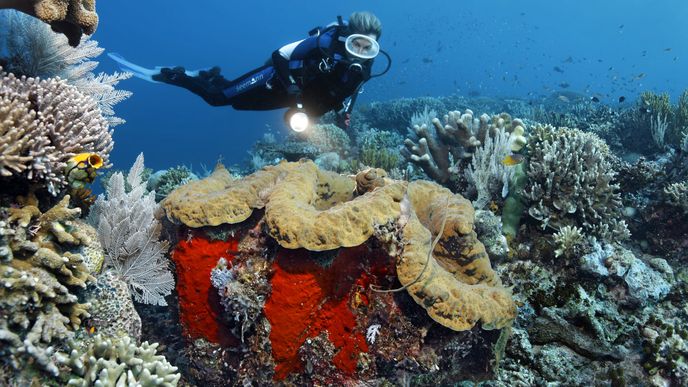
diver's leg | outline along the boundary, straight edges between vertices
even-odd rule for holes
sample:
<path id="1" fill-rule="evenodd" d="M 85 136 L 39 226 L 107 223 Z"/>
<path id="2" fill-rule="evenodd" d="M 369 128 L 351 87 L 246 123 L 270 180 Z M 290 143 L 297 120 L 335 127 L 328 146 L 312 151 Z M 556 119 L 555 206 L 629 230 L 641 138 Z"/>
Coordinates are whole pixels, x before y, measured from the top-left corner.
<path id="1" fill-rule="evenodd" d="M 198 95 L 204 99 L 207 103 L 213 106 L 217 106 L 232 105 L 231 99 L 226 96 L 222 91 L 232 83 L 224 78 L 220 73 L 220 67 L 214 67 L 209 70 L 200 70 L 196 76 L 189 76 L 183 67 L 176 67 L 172 68 L 161 68 L 159 73 L 152 76 L 153 80 L 185 88 Z"/>

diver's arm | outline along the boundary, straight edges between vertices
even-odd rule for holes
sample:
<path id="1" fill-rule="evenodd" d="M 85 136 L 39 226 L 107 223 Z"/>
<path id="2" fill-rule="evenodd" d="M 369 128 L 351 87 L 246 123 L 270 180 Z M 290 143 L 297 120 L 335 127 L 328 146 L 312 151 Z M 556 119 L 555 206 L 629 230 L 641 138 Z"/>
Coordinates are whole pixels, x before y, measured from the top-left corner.
<path id="1" fill-rule="evenodd" d="M 278 77 L 284 86 L 288 93 L 293 94 L 299 93 L 300 89 L 296 83 L 295 79 L 291 76 L 289 66 L 289 58 L 284 56 L 281 49 L 274 51 L 272 55 L 272 63 Z"/>

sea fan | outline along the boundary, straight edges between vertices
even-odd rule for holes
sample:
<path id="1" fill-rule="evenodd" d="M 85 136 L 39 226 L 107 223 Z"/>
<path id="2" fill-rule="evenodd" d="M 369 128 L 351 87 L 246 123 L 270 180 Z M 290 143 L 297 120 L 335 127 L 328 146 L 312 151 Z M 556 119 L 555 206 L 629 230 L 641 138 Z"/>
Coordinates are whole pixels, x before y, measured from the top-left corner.
<path id="1" fill-rule="evenodd" d="M 143 156 L 141 153 L 132 167 L 126 179 L 132 189 L 126 190 L 123 173 L 118 172 L 112 175 L 107 186 L 107 194 L 99 196 L 89 215 L 89 222 L 97 227 L 100 240 L 106 254 L 105 265 L 120 275 L 129 286 L 130 292 L 136 301 L 150 304 L 167 305 L 164 297 L 170 293 L 174 287 L 174 280 L 165 254 L 169 244 L 159 241 L 161 226 L 154 214 L 158 209 L 155 199 L 155 192 L 146 192 L 146 183 L 141 176 L 144 169 Z"/>

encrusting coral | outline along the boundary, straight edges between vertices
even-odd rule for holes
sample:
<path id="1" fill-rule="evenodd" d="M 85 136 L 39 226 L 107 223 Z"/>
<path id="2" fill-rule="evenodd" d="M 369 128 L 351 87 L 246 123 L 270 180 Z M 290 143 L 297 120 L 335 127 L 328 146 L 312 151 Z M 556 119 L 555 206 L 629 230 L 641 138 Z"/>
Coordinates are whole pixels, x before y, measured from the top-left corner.
<path id="1" fill-rule="evenodd" d="M 60 32 L 66 35 L 69 41 L 70 45 L 75 46 L 79 44 L 82 34 L 92 35 L 95 32 L 98 24 L 98 16 L 95 9 L 95 0 L 0 0 L 0 9 L 7 8 L 12 8 L 35 17 L 49 24 L 56 32 Z"/>
<path id="2" fill-rule="evenodd" d="M 78 153 L 89 152 L 98 154 L 106 165 L 113 145 L 112 134 L 95 101 L 91 98 L 83 95 L 75 88 L 58 79 L 17 78 L 12 74 L 7 74 L 0 69 L 0 175 L 5 177 L 16 176 L 47 185 L 49 191 L 54 194 L 67 183 L 63 170 L 71 157 Z"/>
<path id="3" fill-rule="evenodd" d="M 171 221 L 195 228 L 202 226 L 239 223 L 247 219 L 255 209 L 265 208 L 265 221 L 269 234 L 281 246 L 288 249 L 304 248 L 311 251 L 322 251 L 361 245 L 378 232 L 382 225 L 397 224 L 406 243 L 390 248 L 390 255 L 397 256 L 397 271 L 402 284 L 407 284 L 412 297 L 440 324 L 456 330 L 468 330 L 480 321 L 485 329 L 505 327 L 515 316 L 516 310 L 509 291 L 505 289 L 491 268 L 483 246 L 478 240 L 473 229 L 473 209 L 468 201 L 433 183 L 421 182 L 408 183 L 382 178 L 383 183 L 371 185 L 374 189 L 361 195 L 355 196 L 355 179 L 320 170 L 310 160 L 267 167 L 240 180 L 233 180 L 222 166 L 218 166 L 213 174 L 206 179 L 190 183 L 176 190 L 162 202 L 162 206 Z M 441 232 L 440 241 L 431 253 L 430 236 Z M 448 221 L 444 231 L 438 227 L 446 210 Z M 428 270 L 422 269 L 427 260 Z"/>

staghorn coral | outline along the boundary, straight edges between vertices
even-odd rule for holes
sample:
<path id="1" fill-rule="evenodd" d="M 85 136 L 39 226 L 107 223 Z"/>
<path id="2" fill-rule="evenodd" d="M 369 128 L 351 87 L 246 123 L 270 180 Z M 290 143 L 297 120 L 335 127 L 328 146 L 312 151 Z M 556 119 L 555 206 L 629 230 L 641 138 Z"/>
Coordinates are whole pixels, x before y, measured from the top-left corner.
<path id="1" fill-rule="evenodd" d="M 58 79 L 41 80 L 32 78 L 17 78 L 12 74 L 7 74 L 0 70 L 0 176 L 20 176 L 29 180 L 45 183 L 51 193 L 56 194 L 58 188 L 68 184 L 62 170 L 69 159 L 77 153 L 88 152 L 97 153 L 107 163 L 109 153 L 113 147 L 112 134 L 94 101 L 89 97 L 84 96 L 75 88 Z"/>
<path id="2" fill-rule="evenodd" d="M 523 196 L 529 201 L 528 213 L 534 218 L 540 221 L 543 229 L 550 227 L 559 230 L 566 225 L 580 227 L 586 235 L 604 238 L 610 240 L 621 240 L 630 236 L 621 212 L 623 208 L 618 190 L 619 186 L 614 181 L 616 173 L 612 166 L 612 156 L 603 140 L 593 134 L 574 129 L 538 125 L 532 130 L 529 145 L 528 182 Z"/>
<path id="3" fill-rule="evenodd" d="M 113 386 L 117 385 L 158 386 L 176 386 L 181 376 L 177 371 L 177 367 L 173 366 L 161 355 L 156 354 L 158 344 L 145 342 L 139 345 L 128 336 L 117 338 L 107 338 L 99 334 L 82 343 L 71 342 L 72 349 L 69 355 L 59 354 L 58 359 L 61 365 L 69 368 L 69 373 L 65 372 L 62 376 L 69 386 Z"/>
<path id="4" fill-rule="evenodd" d="M 354 180 L 318 169 L 311 161 L 284 163 L 264 169 L 238 181 L 232 180 L 224 168 L 219 168 L 207 179 L 190 183 L 174 191 L 161 203 L 169 220 L 193 227 L 243 222 L 257 209 L 265 207 L 265 221 L 269 234 L 281 246 L 288 249 L 304 248 L 311 251 L 322 251 L 361 245 L 374 235 L 381 225 L 399 222 L 405 240 L 411 241 L 400 248 L 401 253 L 397 258 L 397 271 L 402 282 L 410 286 L 409 291 L 414 299 L 427 310 L 430 316 L 443 325 L 456 330 L 469 329 L 479 321 L 488 329 L 504 327 L 515 315 L 515 308 L 509 292 L 505 289 L 490 267 L 489 260 L 473 229 L 473 210 L 468 201 L 429 182 L 408 183 L 390 180 L 360 196 L 354 197 Z M 443 232 L 433 254 L 430 250 L 430 234 Z M 443 211 L 448 211 L 448 226 L 442 231 L 439 226 Z M 428 272 L 421 269 L 429 259 Z"/>
<path id="5" fill-rule="evenodd" d="M 94 33 L 98 24 L 98 16 L 95 9 L 95 0 L 0 0 L 0 9 L 7 8 L 12 8 L 37 18 L 50 25 L 53 30 L 65 34 L 68 39 L 70 45 L 77 46 L 81 39 L 82 34 L 90 35 Z"/>
<path id="6" fill-rule="evenodd" d="M 91 275 L 91 269 L 98 267 L 97 252 L 89 252 L 82 249 L 98 249 L 87 233 L 82 230 L 88 226 L 76 220 L 81 210 L 68 208 L 69 196 L 65 196 L 56 206 L 43 213 L 38 209 L 35 197 L 28 197 L 22 207 L 11 208 L 7 219 L 0 223 L 0 247 L 4 252 L 0 270 L 0 317 L 0 341 L 4 342 L 0 355 L 2 362 L 20 370 L 25 362 L 34 362 L 42 369 L 54 375 L 58 375 L 58 369 L 51 358 L 55 350 L 54 344 L 73 336 L 74 332 L 81 324 L 83 318 L 89 316 L 87 304 L 79 303 L 75 292 L 94 279 Z M 83 254 L 92 255 L 93 259 L 88 266 Z"/>

